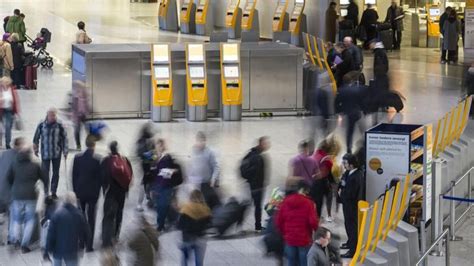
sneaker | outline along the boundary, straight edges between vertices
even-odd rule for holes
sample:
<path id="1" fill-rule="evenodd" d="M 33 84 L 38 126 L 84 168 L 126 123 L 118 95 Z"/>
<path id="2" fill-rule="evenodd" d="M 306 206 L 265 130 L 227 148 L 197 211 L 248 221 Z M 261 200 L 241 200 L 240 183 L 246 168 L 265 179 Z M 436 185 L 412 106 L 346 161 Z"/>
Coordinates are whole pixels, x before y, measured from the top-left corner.
<path id="1" fill-rule="evenodd" d="M 445 60 L 441 60 L 441 64 L 446 64 L 448 62 Z"/>
<path id="2" fill-rule="evenodd" d="M 255 231 L 258 233 L 264 232 L 266 228 L 264 227 L 258 227 L 254 229 L 256 230 Z"/>
<path id="3" fill-rule="evenodd" d="M 21 253 L 24 254 L 31 252 L 31 250 L 27 247 L 21 247 Z"/>
<path id="4" fill-rule="evenodd" d="M 327 221 L 325 222 L 332 223 L 333 222 L 333 218 L 330 216 L 328 216 L 325 220 Z"/>

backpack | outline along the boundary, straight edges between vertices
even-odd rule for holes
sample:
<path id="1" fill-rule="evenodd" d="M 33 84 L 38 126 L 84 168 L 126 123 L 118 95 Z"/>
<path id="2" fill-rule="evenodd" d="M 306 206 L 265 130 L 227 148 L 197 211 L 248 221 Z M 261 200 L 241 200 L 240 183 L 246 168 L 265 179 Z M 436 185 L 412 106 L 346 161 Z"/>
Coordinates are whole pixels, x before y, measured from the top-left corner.
<path id="1" fill-rule="evenodd" d="M 256 155 L 252 152 L 254 151 L 250 151 L 242 160 L 241 164 L 239 168 L 242 179 L 243 178 L 248 181 L 252 179 L 255 175 L 256 173 L 255 164 L 253 161 L 253 160 Z"/>
<path id="2" fill-rule="evenodd" d="M 174 187 L 181 185 L 183 182 L 183 177 L 182 168 L 180 164 L 175 161 L 177 160 L 172 159 L 173 163 L 171 164 L 173 165 L 172 169 L 176 169 L 171 178 L 171 185 Z"/>
<path id="3" fill-rule="evenodd" d="M 131 168 L 126 158 L 119 155 L 111 155 L 110 160 L 110 173 L 115 180 L 122 188 L 127 189 L 129 188 L 132 179 L 133 173 Z"/>

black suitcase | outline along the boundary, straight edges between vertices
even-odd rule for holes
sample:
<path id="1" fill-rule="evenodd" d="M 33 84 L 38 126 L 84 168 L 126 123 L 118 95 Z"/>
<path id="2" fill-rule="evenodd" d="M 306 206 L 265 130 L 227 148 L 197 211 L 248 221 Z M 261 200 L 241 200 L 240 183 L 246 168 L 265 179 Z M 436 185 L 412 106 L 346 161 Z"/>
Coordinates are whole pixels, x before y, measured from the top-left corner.
<path id="1" fill-rule="evenodd" d="M 391 29 L 391 23 L 387 22 L 388 23 L 382 22 L 381 23 L 377 23 L 377 25 L 376 26 L 378 31 L 383 31 Z"/>
<path id="2" fill-rule="evenodd" d="M 379 38 L 379 39 L 383 44 L 386 50 L 393 50 L 393 37 L 392 30 L 390 29 L 388 30 L 383 30 L 378 32 Z"/>
<path id="3" fill-rule="evenodd" d="M 237 224 L 242 224 L 244 217 L 245 212 L 248 206 L 248 203 L 239 203 L 236 199 L 232 197 L 225 205 L 219 207 L 214 211 L 212 221 L 212 227 L 216 229 L 219 236 L 222 236 L 232 225 Z"/>
<path id="4" fill-rule="evenodd" d="M 385 106 L 388 107 L 392 107 L 396 109 L 397 113 L 404 109 L 404 105 L 403 100 L 399 94 L 399 93 L 392 91 L 390 91 L 385 98 Z"/>

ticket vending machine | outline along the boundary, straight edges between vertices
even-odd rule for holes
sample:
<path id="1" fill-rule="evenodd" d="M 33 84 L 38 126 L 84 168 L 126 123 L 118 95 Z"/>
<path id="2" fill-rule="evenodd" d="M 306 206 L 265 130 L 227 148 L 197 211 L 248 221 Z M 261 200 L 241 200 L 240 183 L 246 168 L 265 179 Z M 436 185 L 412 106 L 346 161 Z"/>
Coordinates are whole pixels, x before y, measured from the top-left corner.
<path id="1" fill-rule="evenodd" d="M 195 21 L 196 23 L 196 34 L 201 35 L 209 35 L 212 33 L 214 25 L 213 18 L 213 16 L 211 8 L 211 0 L 198 0 L 196 7 Z"/>
<path id="2" fill-rule="evenodd" d="M 438 5 L 432 4 L 428 4 L 426 5 L 427 15 L 427 47 L 430 48 L 435 48 L 439 47 L 440 41 L 440 27 L 439 23 L 441 12 L 440 6 Z"/>
<path id="3" fill-rule="evenodd" d="M 152 99 L 152 108 L 151 119 L 155 122 L 168 122 L 172 120 L 173 92 L 173 88 L 170 49 L 169 44 L 153 44 L 151 51 L 151 59 Z"/>
<path id="4" fill-rule="evenodd" d="M 159 29 L 168 31 L 172 31 L 177 32 L 178 30 L 177 3 L 175 2 L 178 0 L 160 0 L 159 5 L 158 15 Z"/>
<path id="5" fill-rule="evenodd" d="M 207 118 L 208 90 L 207 85 L 206 58 L 203 44 L 187 44 L 186 49 L 186 62 L 187 82 L 186 80 L 187 88 L 187 101 L 186 116 L 189 121 L 205 121 Z"/>
<path id="6" fill-rule="evenodd" d="M 228 6 L 226 11 L 225 24 L 226 30 L 230 39 L 235 39 L 240 38 L 241 34 L 241 27 L 242 9 L 238 6 L 240 6 L 240 0 L 229 0 Z"/>
<path id="7" fill-rule="evenodd" d="M 302 33 L 307 32 L 307 28 L 306 15 L 303 13 L 305 5 L 305 0 L 295 0 L 295 5 L 293 10 L 291 14 L 290 22 L 289 26 L 289 30 L 291 34 L 291 42 L 293 45 L 302 47 L 303 45 Z"/>
<path id="8" fill-rule="evenodd" d="M 240 47 L 239 43 L 221 43 L 221 77 L 222 99 L 222 119 L 226 121 L 237 121 L 241 120 L 242 112 L 242 85 L 240 63 Z"/>
<path id="9" fill-rule="evenodd" d="M 279 32 L 286 31 L 288 30 L 289 22 L 289 16 L 287 12 L 288 4 L 289 0 L 278 0 L 277 8 L 276 9 L 274 13 L 273 19 L 272 30 L 274 32 Z"/>
<path id="10" fill-rule="evenodd" d="M 195 17 L 196 11 L 196 6 L 193 0 L 183 0 L 181 7 L 180 14 L 180 31 L 183 33 L 190 34 L 194 34 L 196 31 Z"/>
<path id="11" fill-rule="evenodd" d="M 256 10 L 256 8 L 257 0 L 246 0 L 245 5 L 243 10 L 242 21 L 242 31 L 248 32 L 253 31 L 251 32 L 255 32 L 258 37 L 260 36 L 259 25 L 259 17 L 258 10 Z"/>

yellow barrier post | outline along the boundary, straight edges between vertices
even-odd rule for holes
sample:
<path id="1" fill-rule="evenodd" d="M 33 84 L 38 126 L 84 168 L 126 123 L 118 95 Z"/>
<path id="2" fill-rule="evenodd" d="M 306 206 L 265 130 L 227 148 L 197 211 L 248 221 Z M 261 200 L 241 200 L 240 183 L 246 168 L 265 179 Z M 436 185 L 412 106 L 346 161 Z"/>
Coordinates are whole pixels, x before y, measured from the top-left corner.
<path id="1" fill-rule="evenodd" d="M 379 205 L 379 200 L 376 200 L 373 206 L 373 211 L 370 223 L 368 237 L 367 236 L 367 241 L 365 244 L 363 252 L 361 256 L 360 263 L 361 264 L 365 263 L 364 262 L 368 252 L 371 245 L 371 243 L 374 237 L 375 226 L 377 218 L 377 216 Z"/>
<path id="2" fill-rule="evenodd" d="M 390 194 L 391 192 L 390 190 L 386 192 L 384 196 L 384 200 L 382 209 L 382 213 L 381 215 L 376 237 L 371 247 L 370 248 L 371 252 L 375 252 L 378 241 L 382 238 L 384 227 L 385 229 L 386 223 L 386 218 L 389 205 Z"/>
<path id="3" fill-rule="evenodd" d="M 459 135 L 460 127 L 461 129 L 462 122 L 460 119 L 462 118 L 462 114 L 464 107 L 464 102 L 460 102 L 462 103 L 459 103 L 455 110 L 456 110 L 455 121 L 454 128 L 453 132 L 451 136 L 451 143 L 455 142 L 453 141 L 456 140 L 457 140 L 457 136 Z"/>
<path id="4" fill-rule="evenodd" d="M 338 94 L 337 93 L 337 84 L 331 68 L 326 60 L 327 56 L 326 50 L 324 46 L 324 43 L 321 39 L 322 46 L 321 46 L 323 58 L 324 58 L 324 62 L 327 72 L 328 70 L 329 77 L 330 77 L 333 90 L 334 95 Z"/>
<path id="5" fill-rule="evenodd" d="M 445 147 L 445 138 L 447 127 L 449 115 L 449 113 L 447 113 L 444 118 L 443 129 L 441 139 L 440 145 L 440 149 L 439 149 L 438 153 L 443 152 Z"/>
<path id="6" fill-rule="evenodd" d="M 398 182 L 395 189 L 395 193 L 393 199 L 391 207 L 390 215 L 388 220 L 385 232 L 382 239 L 385 241 L 387 238 L 392 226 L 393 222 L 393 221 L 398 215 L 396 208 L 400 189 L 400 182 Z"/>
<path id="7" fill-rule="evenodd" d="M 317 63 L 320 69 L 323 70 L 323 66 L 321 56 L 319 51 L 319 47 L 317 39 L 315 36 L 311 36 L 313 41 L 314 51 L 314 53 L 313 53 L 316 57 Z"/>
<path id="8" fill-rule="evenodd" d="M 308 33 L 303 33 L 303 36 L 305 44 L 304 46 L 306 49 L 306 53 L 307 55 L 310 59 L 313 65 L 316 65 L 316 62 L 312 51 L 310 38 Z"/>
<path id="9" fill-rule="evenodd" d="M 452 143 L 450 142 L 452 133 L 453 133 L 454 128 L 453 128 L 455 112 L 455 108 L 453 108 L 450 113 L 449 126 L 448 132 L 446 138 L 445 145 L 445 149 L 448 145 L 449 147 Z"/>
<path id="10" fill-rule="evenodd" d="M 469 115 L 472 103 L 472 96 L 470 96 L 466 99 L 465 104 L 463 117 L 461 129 L 459 133 L 458 134 L 458 139 L 459 139 L 463 132 L 467 124 L 469 117 Z"/>
<path id="11" fill-rule="evenodd" d="M 433 149 L 433 155 L 436 157 L 438 153 L 438 143 L 439 139 L 440 129 L 442 125 L 443 118 L 439 120 L 438 121 L 437 128 L 436 130 L 434 142 Z"/>
<path id="12" fill-rule="evenodd" d="M 361 218 L 360 216 L 359 232 L 357 245 L 355 253 L 349 265 L 351 266 L 355 266 L 360 255 L 362 247 L 365 230 L 365 225 L 367 221 L 367 214 L 369 206 L 369 203 L 365 201 L 359 201 L 359 211 Z M 361 206 L 366 206 L 362 208 L 361 207 Z"/>

